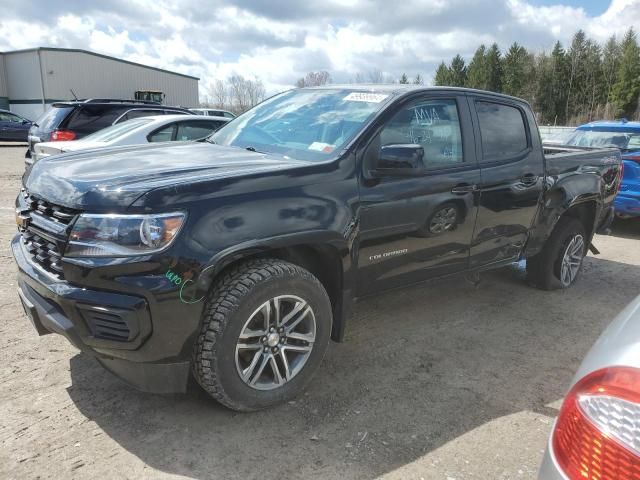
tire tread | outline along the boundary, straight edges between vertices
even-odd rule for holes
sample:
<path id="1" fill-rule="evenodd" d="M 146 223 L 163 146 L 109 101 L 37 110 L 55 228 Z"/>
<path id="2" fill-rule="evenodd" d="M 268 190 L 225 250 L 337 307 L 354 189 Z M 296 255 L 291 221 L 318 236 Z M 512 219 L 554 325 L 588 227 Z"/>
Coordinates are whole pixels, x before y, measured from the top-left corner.
<path id="1" fill-rule="evenodd" d="M 238 411 L 252 411 L 256 409 L 234 400 L 227 395 L 220 381 L 216 362 L 217 350 L 220 345 L 220 339 L 234 311 L 238 308 L 245 297 L 251 294 L 252 289 L 259 283 L 275 278 L 285 276 L 295 276 L 316 283 L 318 288 L 328 297 L 324 288 L 317 278 L 305 269 L 297 265 L 278 259 L 255 259 L 237 265 L 224 272 L 215 284 L 207 298 L 204 310 L 201 329 L 195 343 L 192 366 L 195 379 L 207 393 L 220 403 L 231 409 Z"/>

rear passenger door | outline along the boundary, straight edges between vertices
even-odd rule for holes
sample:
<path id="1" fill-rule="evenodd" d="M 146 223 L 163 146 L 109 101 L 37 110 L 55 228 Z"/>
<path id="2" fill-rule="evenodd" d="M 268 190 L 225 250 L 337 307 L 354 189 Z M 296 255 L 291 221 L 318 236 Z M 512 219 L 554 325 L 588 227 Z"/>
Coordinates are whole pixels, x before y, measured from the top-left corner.
<path id="1" fill-rule="evenodd" d="M 500 97 L 490 98 L 469 96 L 468 100 L 473 116 L 476 135 L 476 149 L 480 163 L 481 182 L 479 207 L 471 249 L 470 268 L 509 261 L 517 258 L 525 242 L 537 211 L 544 185 L 544 159 L 535 121 L 529 109 L 519 102 Z"/>

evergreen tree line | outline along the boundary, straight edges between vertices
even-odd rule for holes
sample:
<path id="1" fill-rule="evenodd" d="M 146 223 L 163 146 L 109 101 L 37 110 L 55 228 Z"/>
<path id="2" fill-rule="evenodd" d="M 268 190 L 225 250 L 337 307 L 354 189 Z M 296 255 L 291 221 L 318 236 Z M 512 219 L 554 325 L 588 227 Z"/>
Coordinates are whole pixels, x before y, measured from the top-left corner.
<path id="1" fill-rule="evenodd" d="M 484 45 L 479 46 L 468 65 L 458 53 L 448 65 L 442 62 L 435 73 L 434 84 L 475 88 L 508 94 L 526 99 L 530 102 L 541 124 L 564 125 L 577 125 L 594 120 L 619 118 L 640 119 L 640 49 L 634 29 L 629 29 L 620 43 L 614 35 L 603 46 L 588 38 L 581 29 L 574 35 L 571 44 L 566 51 L 558 40 L 551 52 L 533 53 L 515 42 L 504 55 L 495 43 L 488 48 Z"/>

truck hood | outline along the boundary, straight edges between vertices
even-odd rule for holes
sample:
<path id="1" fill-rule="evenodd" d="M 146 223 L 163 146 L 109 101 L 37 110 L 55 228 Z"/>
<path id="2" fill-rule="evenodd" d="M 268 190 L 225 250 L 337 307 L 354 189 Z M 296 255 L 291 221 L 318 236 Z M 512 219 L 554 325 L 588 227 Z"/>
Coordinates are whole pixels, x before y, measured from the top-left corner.
<path id="1" fill-rule="evenodd" d="M 279 170 L 307 164 L 279 155 L 258 153 L 235 147 L 228 147 L 204 143 L 183 142 L 179 143 L 105 148 L 63 154 L 36 162 L 26 180 L 25 185 L 29 193 L 55 204 L 81 210 L 103 211 L 130 206 L 141 195 L 157 188 Z"/>

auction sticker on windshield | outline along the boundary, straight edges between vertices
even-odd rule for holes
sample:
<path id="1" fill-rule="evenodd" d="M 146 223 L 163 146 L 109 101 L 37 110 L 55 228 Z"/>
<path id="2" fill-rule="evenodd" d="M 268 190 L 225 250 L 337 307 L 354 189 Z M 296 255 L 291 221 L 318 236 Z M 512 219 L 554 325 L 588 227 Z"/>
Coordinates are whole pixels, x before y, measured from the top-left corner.
<path id="1" fill-rule="evenodd" d="M 321 142 L 313 142 L 313 143 L 309 145 L 308 149 L 310 150 L 319 151 L 326 153 L 330 153 L 333 151 L 334 147 L 333 145 Z"/>
<path id="2" fill-rule="evenodd" d="M 388 98 L 389 94 L 380 94 L 364 92 L 353 92 L 349 94 L 343 99 L 346 101 L 354 101 L 372 103 L 379 103 Z"/>

